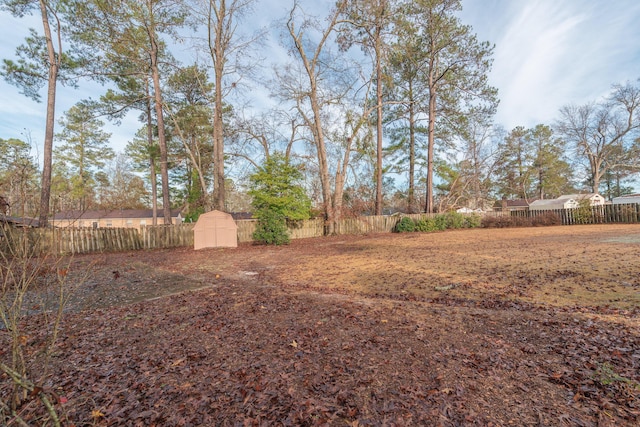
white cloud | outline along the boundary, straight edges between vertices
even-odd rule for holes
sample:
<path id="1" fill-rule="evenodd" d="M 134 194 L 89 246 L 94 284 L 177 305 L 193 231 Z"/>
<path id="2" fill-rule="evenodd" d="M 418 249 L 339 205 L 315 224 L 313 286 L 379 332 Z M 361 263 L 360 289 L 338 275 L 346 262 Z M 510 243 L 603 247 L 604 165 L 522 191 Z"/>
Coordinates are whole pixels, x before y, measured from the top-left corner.
<path id="1" fill-rule="evenodd" d="M 560 2 L 555 0 L 519 1 L 497 0 L 490 2 L 479 0 L 470 0 L 462 2 L 467 10 L 463 15 L 464 22 L 471 24 L 481 40 L 488 40 L 495 44 L 494 63 L 490 83 L 499 88 L 501 102 L 496 119 L 508 129 L 521 125 L 529 127 L 541 123 L 551 124 L 562 106 L 571 103 L 581 104 L 598 99 L 607 93 L 612 84 L 640 78 L 640 45 L 636 42 L 640 36 L 640 3 L 630 0 L 611 2 L 604 0 L 567 0 Z"/>
<path id="2" fill-rule="evenodd" d="M 567 86 L 564 81 L 573 79 L 571 70 L 563 70 L 563 61 L 570 54 L 572 34 L 584 17 L 571 15 L 558 4 L 538 2 L 522 8 L 509 25 L 500 40 L 496 41 L 495 71 L 491 79 L 501 90 L 502 107 L 501 112 L 505 121 L 517 112 L 519 117 L 525 117 L 531 120 L 541 120 L 547 100 L 561 94 Z M 513 127 L 517 123 L 507 123 L 507 127 Z"/>

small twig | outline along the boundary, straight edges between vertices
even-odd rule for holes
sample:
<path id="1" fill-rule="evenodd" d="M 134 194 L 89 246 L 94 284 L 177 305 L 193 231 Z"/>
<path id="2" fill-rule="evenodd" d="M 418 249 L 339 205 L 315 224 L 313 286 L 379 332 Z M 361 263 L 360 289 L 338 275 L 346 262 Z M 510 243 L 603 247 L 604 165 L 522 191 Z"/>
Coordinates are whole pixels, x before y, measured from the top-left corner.
<path id="1" fill-rule="evenodd" d="M 15 423 L 23 427 L 29 427 L 27 423 L 14 411 L 9 408 L 4 401 L 0 400 L 0 409 L 2 409 L 2 412 L 5 412 L 12 417 L 8 422 L 6 425 L 8 427 Z"/>
<path id="2" fill-rule="evenodd" d="M 0 363 L 0 369 L 8 375 L 13 380 L 15 384 L 25 389 L 31 393 L 36 389 L 35 385 L 27 379 L 22 377 L 21 375 L 10 367 L 1 362 Z M 53 422 L 54 426 L 59 427 L 61 425 L 53 404 L 50 401 L 42 389 L 38 389 L 36 394 L 46 408 Z"/>

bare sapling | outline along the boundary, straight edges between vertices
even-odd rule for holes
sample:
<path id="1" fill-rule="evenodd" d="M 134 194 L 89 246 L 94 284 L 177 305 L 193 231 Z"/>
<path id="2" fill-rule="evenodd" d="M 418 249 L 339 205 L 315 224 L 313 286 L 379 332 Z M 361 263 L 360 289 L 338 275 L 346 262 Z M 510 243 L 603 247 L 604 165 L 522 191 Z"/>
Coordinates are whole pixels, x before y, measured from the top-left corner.
<path id="1" fill-rule="evenodd" d="M 0 224 L 0 422 L 4 425 L 47 425 L 60 426 L 61 399 L 54 389 L 55 378 L 51 377 L 50 366 L 62 324 L 63 314 L 72 291 L 82 279 L 72 286 L 67 279 L 72 258 L 55 254 L 51 230 L 15 228 Z"/>

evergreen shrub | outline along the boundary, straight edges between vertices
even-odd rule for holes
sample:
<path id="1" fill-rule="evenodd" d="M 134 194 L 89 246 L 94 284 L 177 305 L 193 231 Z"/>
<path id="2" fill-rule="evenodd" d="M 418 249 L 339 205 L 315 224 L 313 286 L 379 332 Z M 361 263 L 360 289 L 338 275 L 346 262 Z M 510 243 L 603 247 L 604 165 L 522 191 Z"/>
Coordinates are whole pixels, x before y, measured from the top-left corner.
<path id="1" fill-rule="evenodd" d="M 395 231 L 399 233 L 406 232 L 411 232 L 415 231 L 415 224 L 413 220 L 411 218 L 407 217 L 402 217 L 398 223 L 396 224 Z"/>
<path id="2" fill-rule="evenodd" d="M 289 244 L 290 240 L 288 233 L 287 222 L 285 216 L 280 213 L 270 209 L 264 209 L 256 213 L 256 216 L 258 220 L 256 228 L 253 234 L 253 238 L 255 242 L 271 245 L 280 245 Z"/>

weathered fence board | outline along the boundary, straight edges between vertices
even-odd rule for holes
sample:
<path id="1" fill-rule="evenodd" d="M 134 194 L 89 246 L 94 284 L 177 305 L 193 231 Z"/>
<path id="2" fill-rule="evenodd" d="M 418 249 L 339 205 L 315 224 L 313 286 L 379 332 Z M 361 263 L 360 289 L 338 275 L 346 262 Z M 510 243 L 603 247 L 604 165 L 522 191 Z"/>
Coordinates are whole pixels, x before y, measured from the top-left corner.
<path id="1" fill-rule="evenodd" d="M 253 234 L 256 228 L 257 220 L 253 219 L 247 220 L 236 220 L 237 227 L 238 243 L 250 242 L 253 241 Z"/>
<path id="2" fill-rule="evenodd" d="M 49 229 L 6 229 L 5 232 L 11 232 L 14 239 L 26 239 L 36 253 L 63 254 L 80 254 L 98 252 L 109 252 L 142 249 L 140 238 L 137 230 L 130 228 L 102 228 L 98 229 L 86 228 L 53 228 Z"/>
<path id="3" fill-rule="evenodd" d="M 188 224 L 172 225 L 164 225 L 146 226 L 142 227 L 140 232 L 142 244 L 145 249 L 164 248 L 187 246 L 193 246 L 194 240 L 193 229 L 195 225 L 193 222 Z"/>

